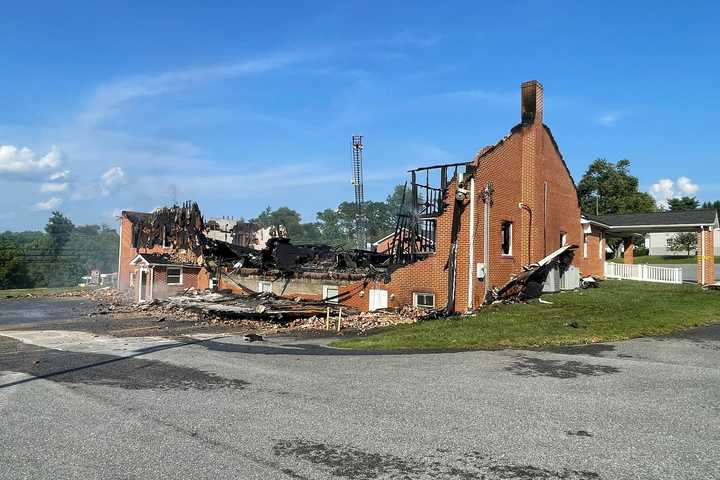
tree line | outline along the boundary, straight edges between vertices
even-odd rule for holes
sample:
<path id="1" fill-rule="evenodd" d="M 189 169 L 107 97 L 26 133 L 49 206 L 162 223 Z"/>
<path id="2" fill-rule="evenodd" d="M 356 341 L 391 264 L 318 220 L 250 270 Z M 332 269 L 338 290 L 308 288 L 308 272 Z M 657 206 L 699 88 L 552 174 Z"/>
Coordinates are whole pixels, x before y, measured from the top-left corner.
<path id="1" fill-rule="evenodd" d="M 77 226 L 68 218 L 59 212 L 53 212 L 46 225 L 44 231 L 6 232 L 0 234 L 0 289 L 19 288 L 60 287 L 77 285 L 83 276 L 87 275 L 93 270 L 99 270 L 103 273 L 113 272 L 117 270 L 119 243 L 118 233 L 112 228 L 106 225 L 85 225 Z"/>
<path id="2" fill-rule="evenodd" d="M 104 225 L 87 225 L 77 226 L 60 212 L 53 212 L 43 231 L 9 232 L 0 233 L 0 289 L 75 286 L 94 269 L 105 273 L 117 271 L 119 237 L 115 229 Z M 266 226 L 284 224 L 293 243 L 319 243 L 348 248 L 354 247 L 357 232 L 356 221 L 356 206 L 354 202 L 341 202 L 336 209 L 326 209 L 317 213 L 316 221 L 303 223 L 300 213 L 288 207 L 281 207 L 274 210 L 269 207 L 249 221 Z M 394 231 L 397 212 L 402 202 L 404 186 L 398 185 L 384 201 L 367 201 L 363 206 L 368 238 L 372 241 Z"/>
<path id="3" fill-rule="evenodd" d="M 68 286 L 77 284 L 81 277 L 96 269 L 104 273 L 117 271 L 119 240 L 117 232 L 106 225 L 87 225 L 77 226 L 60 212 L 53 212 L 44 230 L 36 232 L 0 232 L 0 289 Z M 630 161 L 625 159 L 614 163 L 599 157 L 588 167 L 577 186 L 579 201 L 582 211 L 591 214 L 616 214 L 653 212 L 661 209 L 652 196 L 639 190 L 639 179 L 630 173 Z M 315 221 L 303 222 L 300 213 L 286 206 L 275 209 L 268 207 L 250 221 L 265 226 L 282 224 L 286 226 L 290 238 L 296 243 L 319 243 L 348 248 L 354 247 L 357 235 L 357 208 L 354 202 L 341 202 L 336 209 L 329 208 L 316 213 Z M 375 241 L 395 231 L 397 214 L 404 202 L 409 203 L 404 185 L 397 185 L 384 201 L 367 201 L 362 207 L 368 241 Z M 698 208 L 720 209 L 720 201 L 700 203 L 696 197 L 685 197 L 669 199 L 667 208 L 674 211 Z M 671 249 L 690 252 L 695 246 L 695 234 L 676 234 L 668 245 Z M 617 251 L 619 241 L 610 240 L 609 245 Z"/>

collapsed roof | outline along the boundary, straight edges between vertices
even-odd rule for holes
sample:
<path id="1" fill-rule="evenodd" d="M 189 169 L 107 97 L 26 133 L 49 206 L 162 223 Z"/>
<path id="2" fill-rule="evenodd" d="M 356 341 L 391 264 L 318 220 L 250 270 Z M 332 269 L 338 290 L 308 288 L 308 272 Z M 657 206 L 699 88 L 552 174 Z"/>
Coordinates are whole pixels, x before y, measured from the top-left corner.
<path id="1" fill-rule="evenodd" d="M 189 251 L 205 266 L 216 268 L 220 266 L 238 268 L 251 268 L 266 272 L 287 276 L 295 273 L 312 272 L 342 272 L 363 273 L 371 275 L 385 273 L 389 255 L 363 250 L 347 250 L 327 245 L 294 245 L 288 237 L 272 236 L 266 241 L 264 248 L 258 249 L 255 244 L 241 245 L 208 237 L 208 227 L 196 202 L 187 202 L 180 206 L 176 205 L 157 209 L 152 213 L 124 212 L 125 216 L 130 219 L 133 225 L 132 245 L 136 248 L 152 248 L 156 246 L 170 247 L 174 252 Z M 285 229 L 277 227 L 269 231 L 276 236 L 285 233 Z M 246 229 L 244 224 L 237 229 Z"/>

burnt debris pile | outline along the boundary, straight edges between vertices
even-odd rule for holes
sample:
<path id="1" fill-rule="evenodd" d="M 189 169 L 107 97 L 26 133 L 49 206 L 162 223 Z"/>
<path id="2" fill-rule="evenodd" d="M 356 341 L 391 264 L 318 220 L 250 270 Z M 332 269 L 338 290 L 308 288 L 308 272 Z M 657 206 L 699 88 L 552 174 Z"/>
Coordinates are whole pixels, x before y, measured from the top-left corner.
<path id="1" fill-rule="evenodd" d="M 283 273 L 320 272 L 364 272 L 368 273 L 384 271 L 387 265 L 388 255 L 359 249 L 347 250 L 326 245 L 295 245 L 287 238 L 270 238 L 267 243 L 265 248 L 259 251 L 246 248 L 232 248 L 234 256 L 231 260 L 235 260 L 233 268 L 253 268 L 263 272 Z M 230 252 L 215 250 L 221 255 L 226 255 Z M 225 250 L 226 246 L 222 245 L 221 249 Z M 231 257 L 224 257 L 227 261 Z"/>
<path id="2" fill-rule="evenodd" d="M 195 313 L 201 318 L 243 319 L 262 320 L 282 323 L 286 323 L 296 319 L 300 319 L 321 316 L 328 314 L 337 315 L 341 306 L 329 304 L 322 301 L 296 300 L 283 298 L 268 292 L 255 292 L 239 295 L 228 292 L 193 291 L 180 296 L 171 297 L 153 302 L 152 306 L 185 311 Z M 347 307 L 343 307 L 346 314 L 357 314 L 356 310 Z"/>
<path id="3" fill-rule="evenodd" d="M 174 250 L 184 250 L 192 252 L 197 256 L 201 255 L 203 249 L 206 245 L 208 240 L 205 234 L 205 224 L 200 210 L 196 202 L 185 202 L 184 204 L 160 208 L 149 214 L 143 213 L 130 213 L 133 226 L 132 239 L 132 245 L 136 248 L 152 248 L 158 246 L 168 247 Z"/>
<path id="4" fill-rule="evenodd" d="M 152 248 L 157 246 L 168 247 L 174 256 L 180 259 L 208 267 L 214 270 L 218 268 L 245 269 L 254 269 L 262 273 L 270 273 L 280 276 L 291 276 L 295 273 L 314 272 L 319 273 L 332 273 L 341 272 L 374 276 L 385 274 L 389 262 L 389 255 L 358 249 L 344 249 L 323 244 L 295 245 L 287 236 L 284 226 L 260 227 L 253 229 L 244 224 L 237 228 L 244 231 L 232 231 L 237 235 L 255 235 L 259 229 L 266 231 L 268 238 L 263 249 L 251 241 L 231 243 L 213 238 L 207 234 L 214 225 L 212 220 L 206 224 L 196 202 L 187 202 L 181 205 L 161 208 L 149 214 L 141 213 L 131 213 L 133 226 L 132 243 L 135 248 Z"/>

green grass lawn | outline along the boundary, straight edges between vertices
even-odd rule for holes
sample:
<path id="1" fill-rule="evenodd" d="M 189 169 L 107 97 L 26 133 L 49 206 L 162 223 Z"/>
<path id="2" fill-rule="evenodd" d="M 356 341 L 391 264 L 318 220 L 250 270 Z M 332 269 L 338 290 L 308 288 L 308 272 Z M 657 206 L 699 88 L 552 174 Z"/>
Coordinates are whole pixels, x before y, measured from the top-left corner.
<path id="1" fill-rule="evenodd" d="M 695 285 L 667 285 L 627 281 L 609 280 L 601 283 L 600 288 L 547 295 L 542 298 L 551 301 L 553 305 L 541 304 L 536 300 L 528 304 L 486 306 L 473 316 L 434 320 L 388 328 L 369 336 L 335 341 L 331 345 L 337 347 L 364 349 L 459 349 L 473 348 L 490 349 L 513 347 L 539 347 L 557 345 L 582 344 L 664 334 L 683 329 L 720 322 L 720 292 L 705 291 Z M 574 320 L 579 328 L 568 326 Z"/>
<path id="2" fill-rule="evenodd" d="M 66 292 L 79 290 L 83 287 L 58 287 L 56 288 L 42 288 L 20 289 L 14 289 L 0 290 L 0 299 L 22 297 L 30 294 L 34 296 L 48 296 Z"/>
<path id="3" fill-rule="evenodd" d="M 635 264 L 697 264 L 696 256 L 637 256 L 633 259 Z M 623 263 L 623 259 L 621 258 L 609 260 L 612 262 L 617 263 Z M 715 257 L 715 263 L 720 265 L 720 256 Z"/>

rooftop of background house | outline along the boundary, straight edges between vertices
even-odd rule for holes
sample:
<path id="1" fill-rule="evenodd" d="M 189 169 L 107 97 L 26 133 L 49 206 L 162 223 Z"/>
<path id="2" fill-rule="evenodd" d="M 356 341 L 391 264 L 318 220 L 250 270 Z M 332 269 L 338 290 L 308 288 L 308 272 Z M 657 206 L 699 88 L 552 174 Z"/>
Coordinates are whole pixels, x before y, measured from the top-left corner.
<path id="1" fill-rule="evenodd" d="M 718 212 L 714 209 L 695 209 L 691 210 L 653 212 L 649 213 L 632 213 L 617 215 L 596 215 L 584 214 L 585 218 L 606 227 L 611 231 L 634 229 L 662 231 L 670 231 L 695 227 L 711 227 L 718 228 Z"/>

